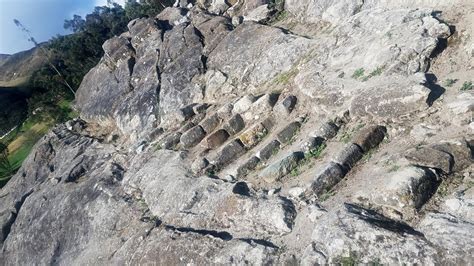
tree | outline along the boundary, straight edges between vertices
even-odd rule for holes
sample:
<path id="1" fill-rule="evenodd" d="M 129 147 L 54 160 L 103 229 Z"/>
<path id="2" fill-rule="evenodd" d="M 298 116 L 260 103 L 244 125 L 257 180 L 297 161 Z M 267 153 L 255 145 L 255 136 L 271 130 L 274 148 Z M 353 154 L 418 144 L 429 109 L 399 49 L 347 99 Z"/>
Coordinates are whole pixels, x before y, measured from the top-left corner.
<path id="1" fill-rule="evenodd" d="M 0 142 L 0 170 L 3 172 L 7 173 L 11 172 L 12 166 L 9 161 L 8 156 L 9 152 L 8 151 L 8 147 L 4 144 Z"/>

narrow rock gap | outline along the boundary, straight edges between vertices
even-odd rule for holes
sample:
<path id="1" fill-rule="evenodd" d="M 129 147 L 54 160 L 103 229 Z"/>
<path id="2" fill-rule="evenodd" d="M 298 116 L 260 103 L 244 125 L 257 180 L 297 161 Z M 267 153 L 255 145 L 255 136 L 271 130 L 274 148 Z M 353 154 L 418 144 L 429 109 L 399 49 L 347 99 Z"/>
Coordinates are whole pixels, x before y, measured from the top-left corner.
<path id="1" fill-rule="evenodd" d="M 223 231 L 208 230 L 202 229 L 196 229 L 188 227 L 177 227 L 170 225 L 165 225 L 166 229 L 180 232 L 185 233 L 194 233 L 205 236 L 209 235 L 214 237 L 219 238 L 225 241 L 229 241 L 233 239 L 233 237 L 229 232 Z"/>
<path id="2" fill-rule="evenodd" d="M 1 242 L 4 243 L 8 237 L 11 231 L 11 229 L 16 220 L 21 208 L 26 200 L 33 192 L 33 190 L 31 190 L 21 197 L 20 201 L 17 201 L 14 205 L 14 209 L 15 209 L 12 213 L 11 211 L 11 216 L 7 222 L 5 224 L 2 229 L 2 237 Z"/>

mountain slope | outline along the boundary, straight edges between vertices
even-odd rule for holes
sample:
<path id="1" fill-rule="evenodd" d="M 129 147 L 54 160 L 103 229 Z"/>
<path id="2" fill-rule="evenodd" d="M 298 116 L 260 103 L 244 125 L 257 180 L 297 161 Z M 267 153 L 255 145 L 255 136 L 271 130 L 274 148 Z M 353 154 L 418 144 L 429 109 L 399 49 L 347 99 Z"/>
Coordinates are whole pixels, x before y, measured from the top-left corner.
<path id="1" fill-rule="evenodd" d="M 2 226 L 2 261 L 6 264 L 213 264 L 354 263 L 469 263 L 473 258 L 473 166 L 472 91 L 442 86 L 429 71 L 434 70 L 440 80 L 457 77 L 456 86 L 468 81 L 472 52 L 472 39 L 464 37 L 472 31 L 472 4 L 465 0 L 452 5 L 430 5 L 430 1 L 416 1 L 390 8 L 372 1 L 346 0 L 342 1 L 286 1 L 283 9 L 269 10 L 259 1 L 237 1 L 231 8 L 227 2 L 201 1 L 194 8 L 180 0 L 182 7 L 167 8 L 155 18 L 134 20 L 128 24 L 129 31 L 104 43 L 105 56 L 85 77 L 77 93 L 76 104 L 82 117 L 59 126 L 42 139 L 19 171 L 0 193 L 0 222 Z M 447 71 L 446 54 L 460 59 L 457 71 Z M 436 12 L 431 8 L 445 8 L 445 13 Z"/>

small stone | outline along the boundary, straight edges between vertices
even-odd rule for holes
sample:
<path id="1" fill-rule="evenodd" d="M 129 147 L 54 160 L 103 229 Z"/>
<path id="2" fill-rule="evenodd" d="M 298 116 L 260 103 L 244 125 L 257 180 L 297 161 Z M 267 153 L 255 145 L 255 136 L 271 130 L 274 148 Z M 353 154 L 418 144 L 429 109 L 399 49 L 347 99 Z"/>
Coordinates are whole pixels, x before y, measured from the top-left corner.
<path id="1" fill-rule="evenodd" d="M 302 124 L 296 121 L 289 124 L 277 134 L 277 139 L 281 142 L 279 143 L 285 144 L 291 141 L 292 139 L 299 130 Z"/>
<path id="2" fill-rule="evenodd" d="M 296 199 L 300 198 L 304 193 L 305 191 L 305 189 L 301 187 L 294 187 L 290 189 L 289 190 L 288 192 L 290 196 Z"/>
<path id="3" fill-rule="evenodd" d="M 209 164 L 208 160 L 205 158 L 198 158 L 192 163 L 191 168 L 191 170 L 195 173 L 199 173 L 205 169 Z"/>
<path id="4" fill-rule="evenodd" d="M 258 152 L 257 157 L 264 161 L 268 160 L 268 159 L 279 151 L 280 147 L 280 142 L 277 140 L 273 140 L 270 142 Z"/>
<path id="5" fill-rule="evenodd" d="M 209 149 L 215 149 L 217 148 L 225 142 L 230 136 L 225 130 L 221 129 L 218 130 L 206 138 L 207 144 Z"/>
<path id="6" fill-rule="evenodd" d="M 245 124 L 242 118 L 239 114 L 237 114 L 232 117 L 229 120 L 224 126 L 224 128 L 230 135 L 234 135 L 244 129 L 245 125 Z"/>
<path id="7" fill-rule="evenodd" d="M 196 126 L 196 124 L 194 122 L 190 121 L 187 122 L 183 125 L 185 126 L 183 126 L 178 130 L 181 132 L 185 132 L 192 128 Z"/>
<path id="8" fill-rule="evenodd" d="M 267 182 L 270 183 L 277 181 L 283 177 L 287 175 L 294 169 L 297 167 L 299 162 L 304 158 L 304 154 L 301 152 L 294 152 L 282 159 L 275 162 L 264 169 L 258 176 Z"/>
<path id="9" fill-rule="evenodd" d="M 238 26 L 239 25 L 243 22 L 244 18 L 241 16 L 235 16 L 233 17 L 232 18 L 232 23 L 234 26 Z"/>
<path id="10" fill-rule="evenodd" d="M 311 186 L 312 191 L 318 196 L 320 196 L 328 191 L 338 183 L 342 180 L 345 175 L 345 171 L 338 163 L 330 162 L 322 171 L 317 174 Z"/>
<path id="11" fill-rule="evenodd" d="M 181 121 L 186 121 L 188 120 L 195 115 L 193 108 L 193 106 L 196 104 L 191 104 L 193 105 L 190 105 L 180 109 L 179 112 L 180 110 L 179 114 L 181 118 Z"/>
<path id="12" fill-rule="evenodd" d="M 217 113 L 221 119 L 226 119 L 232 116 L 233 104 L 229 103 L 224 105 L 217 110 Z"/>
<path id="13" fill-rule="evenodd" d="M 383 126 L 372 126 L 361 129 L 353 138 L 351 142 L 358 145 L 364 152 L 368 152 L 369 150 L 374 148 L 380 144 L 383 140 L 387 131 L 385 127 Z"/>
<path id="14" fill-rule="evenodd" d="M 221 121 L 218 115 L 216 114 L 214 114 L 209 117 L 203 120 L 200 125 L 201 125 L 205 132 L 209 134 L 210 133 L 219 125 Z"/>
<path id="15" fill-rule="evenodd" d="M 453 157 L 449 154 L 445 152 L 435 149 L 428 147 L 420 147 L 422 148 L 413 149 L 408 152 L 404 157 L 409 160 L 411 164 L 421 166 L 438 169 L 447 174 L 451 173 L 454 162 Z"/>
<path id="16" fill-rule="evenodd" d="M 206 134 L 202 127 L 198 125 L 192 128 L 183 134 L 180 139 L 181 142 L 185 148 L 189 148 L 193 147 L 199 143 L 205 136 Z"/>
<path id="17" fill-rule="evenodd" d="M 274 104 L 275 103 L 273 98 L 271 94 L 265 94 L 259 98 L 251 105 L 250 109 L 246 111 L 243 115 L 245 121 L 249 122 L 250 121 L 262 119 L 261 118 L 262 115 L 267 114 L 271 112 Z"/>
<path id="18" fill-rule="evenodd" d="M 260 159 L 255 156 L 253 156 L 237 169 L 237 178 L 243 177 L 256 168 L 260 161 Z"/>
<path id="19" fill-rule="evenodd" d="M 353 167 L 363 156 L 363 152 L 359 146 L 355 144 L 351 144 L 347 146 L 334 158 L 334 161 L 344 167 L 347 171 L 353 168 Z"/>

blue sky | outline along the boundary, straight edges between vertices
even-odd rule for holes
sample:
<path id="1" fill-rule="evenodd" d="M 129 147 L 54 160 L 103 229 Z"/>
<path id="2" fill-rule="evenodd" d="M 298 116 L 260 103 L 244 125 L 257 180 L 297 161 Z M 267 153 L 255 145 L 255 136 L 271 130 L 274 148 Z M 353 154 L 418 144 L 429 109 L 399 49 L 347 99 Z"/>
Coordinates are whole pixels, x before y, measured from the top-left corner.
<path id="1" fill-rule="evenodd" d="M 15 25 L 12 19 L 17 19 L 32 32 L 33 37 L 39 42 L 45 41 L 58 34 L 68 34 L 63 28 L 64 20 L 69 19 L 75 14 L 84 16 L 92 11 L 94 6 L 100 5 L 101 6 L 106 4 L 107 0 L 0 0 L 0 54 L 10 54 L 25 50 L 32 48 L 33 44 L 27 41 L 27 37 Z M 123 4 L 124 0 L 114 1 Z"/>

